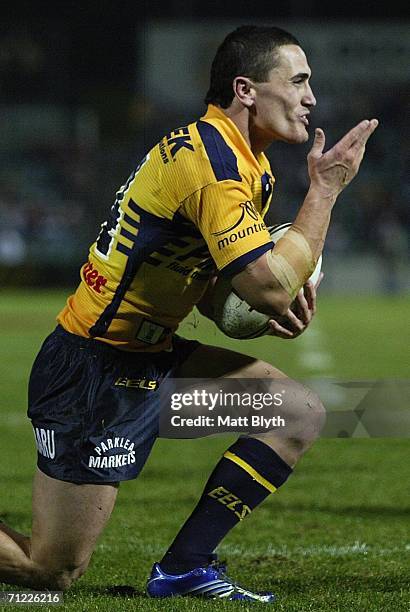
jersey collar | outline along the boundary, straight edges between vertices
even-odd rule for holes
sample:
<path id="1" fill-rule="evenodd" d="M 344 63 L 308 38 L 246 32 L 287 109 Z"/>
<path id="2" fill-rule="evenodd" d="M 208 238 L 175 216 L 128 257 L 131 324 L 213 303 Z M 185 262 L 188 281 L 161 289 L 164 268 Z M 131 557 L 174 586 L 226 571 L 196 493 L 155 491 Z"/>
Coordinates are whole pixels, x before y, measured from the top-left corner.
<path id="1" fill-rule="evenodd" d="M 264 169 L 264 163 L 267 159 L 263 152 L 256 157 L 253 153 L 245 139 L 233 121 L 225 115 L 225 113 L 217 106 L 209 104 L 206 114 L 200 119 L 211 122 L 224 137 L 232 143 L 252 164 L 257 166 L 258 170 Z"/>

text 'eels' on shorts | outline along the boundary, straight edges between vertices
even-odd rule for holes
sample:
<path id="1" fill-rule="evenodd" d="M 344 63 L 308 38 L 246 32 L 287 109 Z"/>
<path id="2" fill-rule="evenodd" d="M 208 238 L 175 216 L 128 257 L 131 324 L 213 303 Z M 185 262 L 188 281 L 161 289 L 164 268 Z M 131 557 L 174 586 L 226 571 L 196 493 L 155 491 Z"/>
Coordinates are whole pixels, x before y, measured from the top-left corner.
<path id="1" fill-rule="evenodd" d="M 102 342 L 73 335 L 58 326 L 45 341 L 33 365 L 29 385 L 29 403 L 28 416 L 32 421 L 38 454 L 38 468 L 50 477 L 69 482 L 96 484 L 112 483 L 137 477 L 147 459 L 158 434 L 160 404 L 157 389 L 163 380 L 173 375 L 177 367 L 183 363 L 198 346 L 198 342 L 174 336 L 173 350 L 156 353 L 128 352 L 118 350 Z"/>

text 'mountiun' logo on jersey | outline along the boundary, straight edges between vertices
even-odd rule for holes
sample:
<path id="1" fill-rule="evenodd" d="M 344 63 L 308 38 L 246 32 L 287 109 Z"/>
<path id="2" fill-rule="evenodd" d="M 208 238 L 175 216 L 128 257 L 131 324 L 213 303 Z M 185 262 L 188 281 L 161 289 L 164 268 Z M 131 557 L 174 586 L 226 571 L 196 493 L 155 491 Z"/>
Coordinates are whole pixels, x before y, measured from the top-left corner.
<path id="1" fill-rule="evenodd" d="M 233 231 L 237 227 L 241 224 L 247 215 L 256 222 L 259 217 L 253 202 L 247 201 L 239 204 L 242 209 L 238 221 L 231 226 L 223 230 L 217 232 L 213 232 L 212 235 L 216 236 L 220 236 L 228 233 Z"/>
<path id="2" fill-rule="evenodd" d="M 239 205 L 242 209 L 238 221 L 231 226 L 221 231 L 212 233 L 215 236 L 219 238 L 218 243 L 218 249 L 221 250 L 231 244 L 252 234 L 257 233 L 267 228 L 263 220 L 262 222 L 254 205 L 251 201 L 247 201 Z M 249 216 L 253 223 L 235 231 L 246 219 Z"/>

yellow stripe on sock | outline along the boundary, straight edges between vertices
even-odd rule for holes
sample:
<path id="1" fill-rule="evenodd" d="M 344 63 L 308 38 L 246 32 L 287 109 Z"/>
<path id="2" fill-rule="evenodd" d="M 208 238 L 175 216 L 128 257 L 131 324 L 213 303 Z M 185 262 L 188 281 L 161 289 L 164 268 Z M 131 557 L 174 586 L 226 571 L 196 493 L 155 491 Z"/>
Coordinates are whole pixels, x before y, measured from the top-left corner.
<path id="1" fill-rule="evenodd" d="M 255 480 L 264 487 L 271 493 L 275 492 L 277 488 L 268 481 L 255 470 L 247 463 L 242 459 L 229 451 L 226 451 L 223 456 L 228 459 L 235 463 L 247 472 Z"/>

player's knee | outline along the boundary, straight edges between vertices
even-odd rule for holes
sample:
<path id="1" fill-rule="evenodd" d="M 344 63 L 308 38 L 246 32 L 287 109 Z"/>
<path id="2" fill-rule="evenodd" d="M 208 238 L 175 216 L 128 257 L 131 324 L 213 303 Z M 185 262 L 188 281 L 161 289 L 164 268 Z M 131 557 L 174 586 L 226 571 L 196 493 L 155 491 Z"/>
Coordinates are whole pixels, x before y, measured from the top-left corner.
<path id="1" fill-rule="evenodd" d="M 318 395 L 307 387 L 303 387 L 300 400 L 298 404 L 294 426 L 291 429 L 289 440 L 295 448 L 302 452 L 312 444 L 319 436 L 325 422 L 326 414 L 325 409 Z"/>
<path id="2" fill-rule="evenodd" d="M 252 364 L 248 365 L 246 369 L 246 377 L 252 378 L 253 377 L 260 379 L 270 380 L 278 383 L 282 380 L 287 378 L 285 374 L 280 371 L 271 364 L 267 362 L 260 360 L 255 360 Z"/>
<path id="3" fill-rule="evenodd" d="M 298 383 L 293 383 L 289 388 L 288 400 L 283 404 L 283 413 L 285 424 L 279 435 L 297 451 L 298 450 L 302 452 L 314 442 L 318 437 L 325 421 L 325 409 L 318 395 L 310 389 Z"/>
<path id="4" fill-rule="evenodd" d="M 63 567 L 48 569 L 44 569 L 42 577 L 46 587 L 50 589 L 65 591 L 71 587 L 74 582 L 84 574 L 88 566 L 88 562 L 81 564 L 68 564 Z"/>
<path id="5" fill-rule="evenodd" d="M 313 438 L 317 438 L 318 437 L 324 425 L 326 417 L 326 413 L 325 408 L 319 396 L 314 392 L 310 389 L 307 389 L 307 393 L 304 402 L 306 410 L 305 414 L 310 426 Z"/>
<path id="6" fill-rule="evenodd" d="M 319 397 L 311 389 L 304 388 L 303 397 L 302 401 L 298 405 L 297 414 L 284 437 L 279 441 L 279 449 L 282 450 L 282 457 L 293 467 L 303 455 L 312 445 L 319 436 L 325 421 L 325 409 Z"/>
<path id="7" fill-rule="evenodd" d="M 285 425 L 263 432 L 256 433 L 255 437 L 270 446 L 292 467 L 297 463 L 300 458 L 311 446 L 318 437 L 325 421 L 325 409 L 318 395 L 311 390 L 298 383 L 294 383 L 288 385 L 286 392 L 287 399 L 280 410 Z"/>

